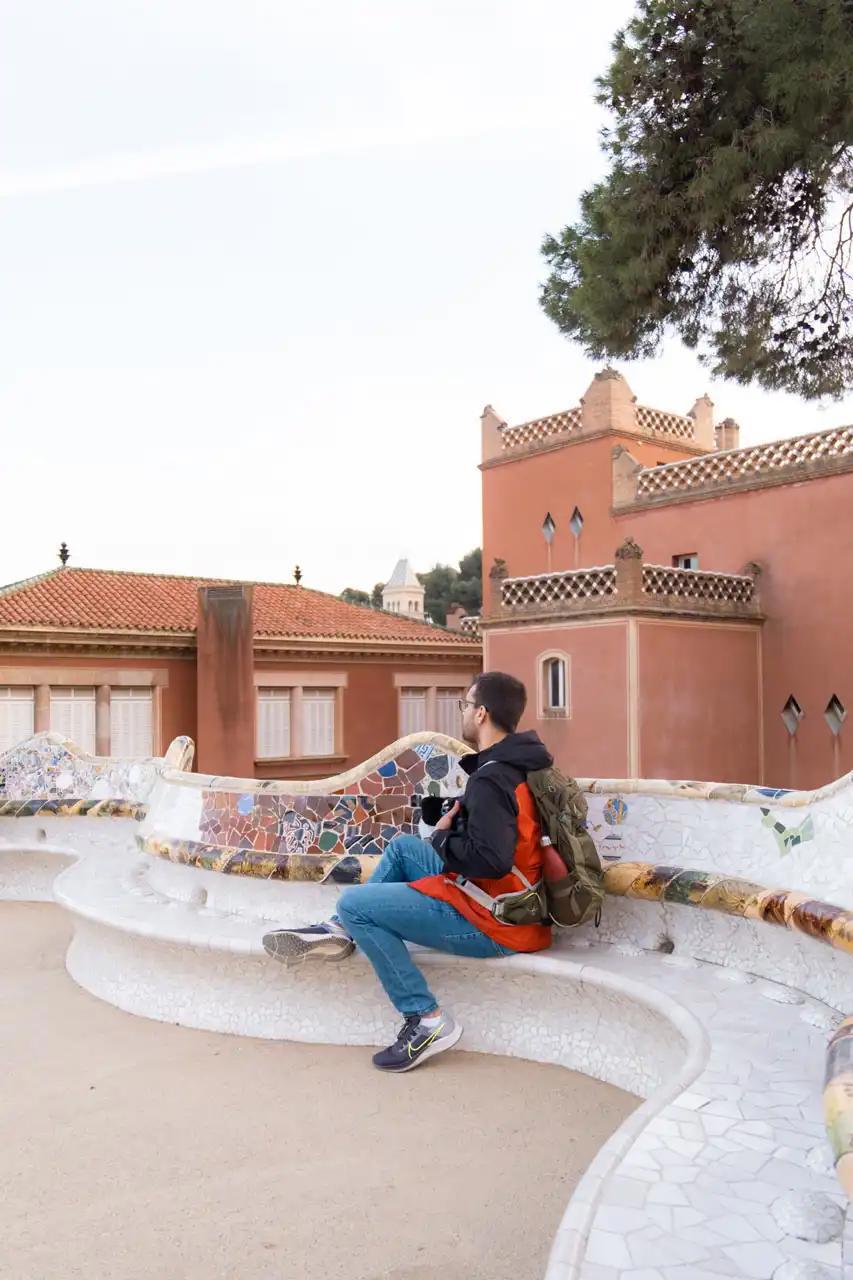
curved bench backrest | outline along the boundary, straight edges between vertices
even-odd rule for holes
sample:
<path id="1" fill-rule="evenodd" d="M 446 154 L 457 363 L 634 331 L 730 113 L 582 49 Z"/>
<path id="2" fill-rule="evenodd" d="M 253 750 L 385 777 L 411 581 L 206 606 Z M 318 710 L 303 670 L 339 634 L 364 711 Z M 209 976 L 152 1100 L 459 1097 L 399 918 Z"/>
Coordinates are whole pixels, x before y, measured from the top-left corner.
<path id="1" fill-rule="evenodd" d="M 91 756 L 72 742 L 53 732 L 44 732 L 32 736 L 0 755 L 0 809 L 15 802 L 31 803 L 75 800 L 86 802 L 111 800 L 142 804 L 146 802 L 158 777 L 169 767 L 187 768 L 193 762 L 194 746 L 190 738 L 176 738 L 170 745 L 165 756 L 131 759 Z"/>
<path id="2" fill-rule="evenodd" d="M 259 781 L 166 771 L 152 798 L 148 836 L 201 846 L 201 865 L 290 879 L 289 859 L 318 858 L 317 864 L 299 863 L 297 879 L 324 879 L 343 856 L 377 857 L 393 834 L 417 830 L 420 798 L 425 794 L 458 795 L 467 782 L 458 762 L 467 749 L 461 742 L 438 734 L 418 733 L 396 742 L 362 765 L 335 777 L 309 781 Z M 581 780 L 588 803 L 588 827 L 606 867 L 636 861 L 713 871 L 766 886 L 784 886 L 843 907 L 853 908 L 853 861 L 848 852 L 853 800 L 853 774 L 812 793 L 734 784 L 648 780 Z M 193 850 L 185 847 L 179 860 L 195 861 Z M 149 851 L 172 855 L 154 843 Z"/>
<path id="3" fill-rule="evenodd" d="M 284 879 L 354 881 L 363 879 L 394 835 L 418 833 L 421 800 L 427 795 L 452 796 L 462 793 L 467 779 L 458 764 L 464 745 L 438 734 L 415 734 L 389 747 L 361 767 L 333 778 L 301 783 L 255 781 L 167 772 L 153 792 L 148 815 L 139 837 L 143 849 L 175 861 L 212 869 Z"/>
<path id="4" fill-rule="evenodd" d="M 810 793 L 754 786 L 654 780 L 584 781 L 588 804 L 588 826 L 605 864 L 638 861 L 680 865 L 725 874 L 771 886 L 782 885 L 848 908 L 853 908 L 853 860 L 849 853 L 853 798 L 853 774 Z"/>

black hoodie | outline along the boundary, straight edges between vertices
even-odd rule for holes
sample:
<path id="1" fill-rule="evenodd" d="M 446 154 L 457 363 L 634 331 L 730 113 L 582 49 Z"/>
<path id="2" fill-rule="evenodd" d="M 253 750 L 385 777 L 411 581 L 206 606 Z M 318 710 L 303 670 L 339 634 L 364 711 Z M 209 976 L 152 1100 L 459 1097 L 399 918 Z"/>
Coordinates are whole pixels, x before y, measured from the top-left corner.
<path id="1" fill-rule="evenodd" d="M 459 765 L 469 776 L 461 806 L 449 831 L 436 831 L 432 837 L 433 847 L 443 859 L 447 870 L 471 878 L 499 878 L 508 874 L 513 866 L 517 837 L 518 806 L 514 792 L 530 772 L 552 766 L 553 758 L 534 731 L 510 734 L 483 752 L 462 757 Z"/>

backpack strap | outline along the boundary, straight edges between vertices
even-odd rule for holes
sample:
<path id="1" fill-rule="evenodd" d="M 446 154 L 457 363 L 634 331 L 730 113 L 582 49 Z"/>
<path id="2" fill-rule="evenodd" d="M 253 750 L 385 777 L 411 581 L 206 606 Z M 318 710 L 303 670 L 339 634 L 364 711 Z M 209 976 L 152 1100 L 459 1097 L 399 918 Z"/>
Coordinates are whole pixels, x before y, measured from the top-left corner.
<path id="1" fill-rule="evenodd" d="M 494 899 L 481 888 L 464 877 L 453 879 L 449 877 L 445 877 L 446 882 L 454 885 L 469 897 L 482 906 L 491 913 L 494 906 Z"/>
<path id="2" fill-rule="evenodd" d="M 445 878 L 484 908 L 492 912 L 497 900 L 480 887 L 465 877 L 457 873 L 454 879 Z M 536 889 L 538 885 L 534 886 L 514 863 L 510 871 L 524 885 L 524 890 L 529 891 Z M 495 760 L 488 760 L 476 770 L 475 774 L 492 765 L 503 763 Z M 504 897 L 508 895 L 500 895 Z"/>
<path id="3" fill-rule="evenodd" d="M 457 878 L 449 881 L 482 906 L 491 912 L 497 899 L 488 894 L 485 890 L 465 877 L 459 877 L 457 874 Z M 531 891 L 539 888 L 541 881 L 534 886 L 516 865 L 512 865 L 511 872 L 522 882 L 525 891 Z M 499 896 L 506 897 L 511 895 L 504 894 Z"/>

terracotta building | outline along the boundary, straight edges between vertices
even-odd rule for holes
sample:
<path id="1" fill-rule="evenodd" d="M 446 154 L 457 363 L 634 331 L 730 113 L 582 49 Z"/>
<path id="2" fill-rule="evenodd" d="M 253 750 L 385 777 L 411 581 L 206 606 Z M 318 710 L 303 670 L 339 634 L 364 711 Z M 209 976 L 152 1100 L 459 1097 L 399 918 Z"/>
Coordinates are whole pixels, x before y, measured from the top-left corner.
<path id="1" fill-rule="evenodd" d="M 731 419 L 715 425 L 711 400 L 700 398 L 686 416 L 638 405 L 625 379 L 610 369 L 598 374 L 576 408 L 512 428 L 488 406 L 482 417 L 484 534 L 484 666 L 518 673 L 533 691 L 526 724 L 539 729 L 567 770 L 587 777 L 643 776 L 755 782 L 779 787 L 818 785 L 853 768 L 853 732 L 845 724 L 853 698 L 853 592 L 853 428 L 845 427 L 741 449 L 738 426 Z"/>
<path id="2" fill-rule="evenodd" d="M 399 615 L 343 603 L 336 598 L 298 585 L 217 581 L 165 575 L 93 570 L 66 566 L 0 589 L 0 752 L 33 731 L 56 729 L 93 754 L 158 755 L 175 735 L 188 734 L 196 740 L 198 770 L 244 777 L 324 777 L 359 763 L 406 732 L 426 728 L 455 733 L 459 726 L 458 701 L 482 665 L 478 640 Z"/>

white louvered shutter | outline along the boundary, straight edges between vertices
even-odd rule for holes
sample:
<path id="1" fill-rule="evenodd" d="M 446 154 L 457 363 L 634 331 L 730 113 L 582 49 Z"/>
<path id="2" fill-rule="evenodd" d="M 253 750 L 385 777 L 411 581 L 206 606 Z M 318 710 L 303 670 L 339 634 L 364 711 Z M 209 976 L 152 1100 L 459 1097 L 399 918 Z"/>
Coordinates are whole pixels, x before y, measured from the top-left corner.
<path id="1" fill-rule="evenodd" d="M 116 688 L 111 690 L 110 727 L 110 754 L 115 757 L 132 758 L 153 756 L 153 691 L 149 688 Z"/>
<path id="2" fill-rule="evenodd" d="M 334 734 L 335 720 L 336 693 L 334 689 L 304 689 L 302 697 L 303 717 L 301 740 L 301 754 L 308 756 L 334 755 L 335 747 Z"/>
<path id="3" fill-rule="evenodd" d="M 402 688 L 400 696 L 400 736 L 406 736 L 411 733 L 423 731 L 427 728 L 427 697 L 426 690 L 415 688 Z"/>
<path id="4" fill-rule="evenodd" d="M 289 756 L 291 752 L 291 694 L 289 689 L 281 688 L 258 688 L 256 750 L 258 759 L 269 759 Z"/>
<path id="5" fill-rule="evenodd" d="M 444 689 L 438 688 L 436 702 L 437 712 L 437 730 L 442 733 L 455 738 L 459 738 L 461 731 L 461 714 L 459 710 L 459 702 L 463 695 L 462 689 Z"/>
<path id="6" fill-rule="evenodd" d="M 84 751 L 93 755 L 95 751 L 95 688 L 57 687 L 51 689 L 50 708 L 50 729 L 69 739 Z"/>
<path id="7" fill-rule="evenodd" d="M 0 752 L 6 751 L 31 735 L 34 730 L 34 691 L 32 687 L 9 686 L 0 686 Z"/>

